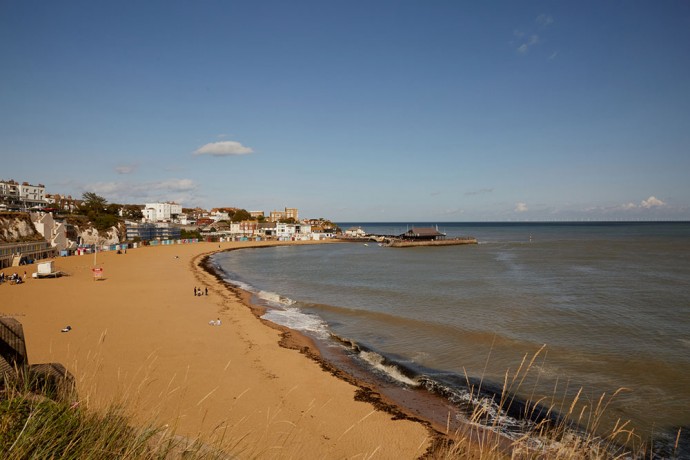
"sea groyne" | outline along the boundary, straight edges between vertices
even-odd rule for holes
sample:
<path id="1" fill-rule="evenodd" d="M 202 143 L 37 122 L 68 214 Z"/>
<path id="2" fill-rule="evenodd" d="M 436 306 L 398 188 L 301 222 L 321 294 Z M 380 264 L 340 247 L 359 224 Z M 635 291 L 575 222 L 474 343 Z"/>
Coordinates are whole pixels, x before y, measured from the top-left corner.
<path id="1" fill-rule="evenodd" d="M 472 237 L 463 237 L 461 238 L 444 239 L 434 240 L 416 240 L 394 239 L 388 239 L 383 242 L 384 246 L 397 248 L 410 247 L 433 246 L 447 246 L 454 245 L 477 244 L 478 242 L 476 238 Z"/>

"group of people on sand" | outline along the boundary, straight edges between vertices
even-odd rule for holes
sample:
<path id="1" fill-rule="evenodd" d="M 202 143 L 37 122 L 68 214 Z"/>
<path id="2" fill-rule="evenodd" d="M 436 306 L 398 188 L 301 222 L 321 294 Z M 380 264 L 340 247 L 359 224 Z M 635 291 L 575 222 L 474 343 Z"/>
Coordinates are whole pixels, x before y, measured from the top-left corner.
<path id="1" fill-rule="evenodd" d="M 8 276 L 7 277 L 3 271 L 1 274 L 0 272 L 0 284 L 5 282 L 7 281 L 11 283 L 12 284 L 20 284 L 26 281 L 27 274 L 25 271 L 23 277 L 17 273 L 16 272 Z"/>
<path id="2" fill-rule="evenodd" d="M 201 296 L 205 295 L 208 296 L 208 289 L 207 287 L 201 288 L 194 287 L 194 295 L 197 296 Z M 220 326 L 221 322 L 220 318 L 215 319 L 217 320 L 211 320 L 209 321 L 209 325 L 216 326 Z"/>

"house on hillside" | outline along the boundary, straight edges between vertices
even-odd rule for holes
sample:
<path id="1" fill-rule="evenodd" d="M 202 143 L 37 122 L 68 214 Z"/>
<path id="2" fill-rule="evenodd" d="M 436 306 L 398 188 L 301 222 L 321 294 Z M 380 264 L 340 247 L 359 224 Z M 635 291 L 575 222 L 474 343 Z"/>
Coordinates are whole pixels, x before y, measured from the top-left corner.
<path id="1" fill-rule="evenodd" d="M 70 240 L 68 233 L 68 225 L 63 222 L 59 222 L 54 220 L 52 213 L 30 213 L 30 217 L 36 229 L 50 244 L 54 248 L 59 252 L 76 249 L 77 245 L 76 240 Z"/>
<path id="2" fill-rule="evenodd" d="M 346 229 L 344 233 L 345 236 L 348 237 L 359 238 L 366 237 L 366 232 L 360 227 L 351 227 L 347 229 Z"/>

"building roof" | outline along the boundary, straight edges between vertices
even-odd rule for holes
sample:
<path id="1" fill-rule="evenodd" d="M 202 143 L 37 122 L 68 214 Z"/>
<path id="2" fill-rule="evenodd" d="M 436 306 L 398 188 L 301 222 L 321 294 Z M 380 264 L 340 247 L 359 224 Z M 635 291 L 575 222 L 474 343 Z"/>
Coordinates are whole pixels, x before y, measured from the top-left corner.
<path id="1" fill-rule="evenodd" d="M 403 235 L 407 237 L 430 237 L 445 236 L 445 234 L 440 232 L 436 229 L 432 227 L 413 227 L 405 233 Z"/>

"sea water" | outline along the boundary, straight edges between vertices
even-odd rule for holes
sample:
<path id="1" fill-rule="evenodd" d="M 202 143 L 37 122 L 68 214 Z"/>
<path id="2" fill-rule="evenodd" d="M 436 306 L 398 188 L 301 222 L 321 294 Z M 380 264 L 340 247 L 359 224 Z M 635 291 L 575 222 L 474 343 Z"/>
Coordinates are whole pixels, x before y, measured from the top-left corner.
<path id="1" fill-rule="evenodd" d="M 604 393 L 606 400 L 620 389 L 607 408 L 605 420 L 627 419 L 643 438 L 666 444 L 674 442 L 678 428 L 682 428 L 685 440 L 690 426 L 690 223 L 444 223 L 432 225 L 449 236 L 475 236 L 480 244 L 442 247 L 387 248 L 373 242 L 281 247 L 224 253 L 214 256 L 214 262 L 228 281 L 255 293 L 256 300 L 269 307 L 266 319 L 305 332 L 323 343 L 356 345 L 360 360 L 374 373 L 382 373 L 401 386 L 441 388 L 457 402 L 467 397 L 468 381 L 499 389 L 514 376 L 525 356 L 527 365 L 536 356 L 522 385 L 509 385 L 519 397 L 536 399 L 563 412 L 581 389 L 580 402 L 593 407 Z M 370 234 L 399 235 L 414 225 L 403 223 L 342 223 L 341 228 L 360 226 Z"/>

